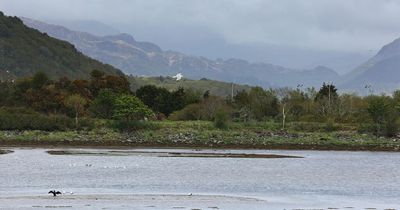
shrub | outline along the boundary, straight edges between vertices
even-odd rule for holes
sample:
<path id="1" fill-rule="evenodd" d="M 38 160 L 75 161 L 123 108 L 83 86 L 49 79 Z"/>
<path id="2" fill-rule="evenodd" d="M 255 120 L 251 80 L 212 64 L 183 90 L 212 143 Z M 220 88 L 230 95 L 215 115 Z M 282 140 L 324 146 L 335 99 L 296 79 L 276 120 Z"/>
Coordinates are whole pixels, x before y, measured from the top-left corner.
<path id="1" fill-rule="evenodd" d="M 202 116 L 202 112 L 201 114 L 202 108 L 200 104 L 192 104 L 187 106 L 183 109 L 178 111 L 173 112 L 169 117 L 170 120 L 180 121 L 183 120 L 200 120 Z"/>
<path id="2" fill-rule="evenodd" d="M 229 116 L 227 112 L 223 110 L 218 110 L 215 115 L 214 118 L 214 124 L 216 128 L 222 129 L 226 129 L 228 126 Z"/>
<path id="3" fill-rule="evenodd" d="M 63 115 L 51 115 L 49 116 L 41 114 L 29 109 L 23 108 L 0 108 L 0 130 L 42 130 L 49 131 L 62 130 L 66 130 L 75 128 L 75 120 Z M 80 122 L 80 127 L 89 129 L 93 128 L 93 122 L 88 119 L 82 119 Z"/>
<path id="4" fill-rule="evenodd" d="M 124 120 L 128 123 L 131 121 L 136 121 L 141 120 L 154 116 L 154 114 L 151 109 L 146 106 L 142 101 L 136 97 L 131 95 L 121 95 L 117 97 L 115 101 L 114 118 L 118 120 Z"/>

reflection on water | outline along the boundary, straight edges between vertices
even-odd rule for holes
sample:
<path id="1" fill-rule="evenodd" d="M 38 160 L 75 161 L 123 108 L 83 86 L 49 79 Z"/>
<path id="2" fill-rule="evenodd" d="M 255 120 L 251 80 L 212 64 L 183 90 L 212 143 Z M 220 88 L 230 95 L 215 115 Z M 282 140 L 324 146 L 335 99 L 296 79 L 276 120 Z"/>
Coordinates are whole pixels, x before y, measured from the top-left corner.
<path id="1" fill-rule="evenodd" d="M 39 209 L 47 206 L 98 209 L 104 207 L 115 209 L 175 209 L 179 207 L 186 209 L 207 209 L 214 207 L 221 209 L 311 209 L 345 208 L 343 207 L 389 209 L 400 208 L 400 167 L 400 153 L 305 151 L 257 151 L 239 150 L 218 151 L 206 150 L 201 151 L 183 150 L 111 150 L 111 156 L 108 150 L 55 150 L 59 151 L 71 151 L 67 154 L 50 155 L 43 149 L 13 149 L 15 153 L 0 155 L 0 208 L 19 207 Z M 294 156 L 303 158 L 241 158 L 237 155 L 249 157 L 249 154 Z M 65 191 L 64 195 L 56 198 L 46 195 L 50 189 Z M 217 154 L 218 158 L 204 158 L 196 154 Z M 237 158 L 220 157 L 220 154 L 230 154 Z M 197 158 L 190 158 L 194 154 Z M 176 154 L 167 156 L 164 154 Z M 70 155 L 75 153 L 81 155 Z"/>

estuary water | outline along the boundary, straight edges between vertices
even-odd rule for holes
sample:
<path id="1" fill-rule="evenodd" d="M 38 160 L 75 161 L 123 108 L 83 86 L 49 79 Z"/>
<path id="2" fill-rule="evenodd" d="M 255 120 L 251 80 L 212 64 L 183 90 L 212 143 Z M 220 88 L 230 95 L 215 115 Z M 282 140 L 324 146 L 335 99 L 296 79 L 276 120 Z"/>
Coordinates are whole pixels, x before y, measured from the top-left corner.
<path id="1" fill-rule="evenodd" d="M 15 152 L 0 155 L 0 209 L 158 209 L 295 209 L 400 209 L 400 153 L 380 152 L 258 150 L 201 150 L 179 149 L 137 149 L 127 150 L 105 149 L 62 149 L 3 148 Z M 64 193 L 57 197 L 47 194 L 49 190 L 58 190 Z"/>

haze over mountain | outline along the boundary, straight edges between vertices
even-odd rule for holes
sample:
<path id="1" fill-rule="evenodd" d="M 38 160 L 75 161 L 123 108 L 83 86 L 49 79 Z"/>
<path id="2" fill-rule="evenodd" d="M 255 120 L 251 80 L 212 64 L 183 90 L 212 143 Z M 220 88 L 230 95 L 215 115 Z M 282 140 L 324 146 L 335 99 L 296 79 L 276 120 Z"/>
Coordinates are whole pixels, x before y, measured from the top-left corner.
<path id="1" fill-rule="evenodd" d="M 61 20 L 57 19 L 58 20 L 45 20 L 50 24 L 61 25 L 68 28 L 72 30 L 85 32 L 101 36 L 119 34 L 120 32 L 119 30 L 115 28 L 95 20 L 64 20 L 66 19 Z"/>
<path id="2" fill-rule="evenodd" d="M 109 65 L 104 64 L 98 61 L 84 55 L 80 52 L 70 43 L 53 38 L 34 29 L 25 26 L 19 18 L 15 17 L 7 17 L 0 11 L 0 69 L 2 73 L 2 78 L 6 77 L 21 77 L 30 76 L 38 71 L 42 71 L 54 78 L 66 76 L 72 78 L 85 78 L 89 77 L 91 70 L 96 69 L 102 71 L 108 74 L 123 74 L 119 70 Z"/>
<path id="3" fill-rule="evenodd" d="M 214 60 L 203 57 L 192 56 L 177 52 L 171 51 L 165 51 L 153 43 L 136 41 L 133 37 L 127 34 L 121 34 L 109 36 L 98 36 L 84 32 L 70 30 L 62 26 L 54 25 L 26 18 L 23 18 L 25 24 L 48 34 L 53 37 L 71 42 L 81 51 L 85 54 L 106 63 L 111 64 L 129 74 L 150 76 L 169 75 L 174 75 L 178 73 L 182 73 L 190 78 L 199 79 L 204 77 L 212 79 L 258 85 L 265 87 L 275 87 L 290 86 L 294 87 L 300 84 L 306 87 L 311 86 L 320 86 L 322 82 L 336 81 L 340 76 L 334 71 L 326 67 L 319 66 L 313 69 L 299 70 L 282 67 L 277 65 L 262 63 L 251 63 L 245 60 L 240 59 Z"/>
<path id="4" fill-rule="evenodd" d="M 382 49 L 373 57 L 359 66 L 344 77 L 345 79 L 341 87 L 348 89 L 353 90 L 360 92 L 390 92 L 396 89 L 400 88 L 400 38 L 382 47 Z"/>
<path id="5" fill-rule="evenodd" d="M 165 36 L 172 36 L 166 44 L 164 40 L 155 36 L 155 34 L 160 34 L 156 31 L 151 31 L 151 33 L 143 33 L 144 29 L 137 32 L 134 30 L 130 30 L 132 34 L 135 34 L 135 38 L 142 37 L 143 40 L 150 40 L 159 46 L 164 49 L 171 49 L 186 54 L 209 58 L 214 60 L 219 59 L 239 58 L 252 62 L 271 63 L 289 68 L 298 69 L 302 68 L 309 69 L 322 65 L 329 67 L 342 74 L 354 68 L 373 55 L 374 51 L 348 52 L 335 50 L 307 49 L 300 47 L 270 44 L 250 43 L 229 43 L 221 37 L 215 34 L 208 34 L 194 29 L 183 37 L 178 38 L 173 34 L 165 34 Z M 60 25 L 72 30 L 84 32 L 99 36 L 113 35 L 121 33 L 117 29 L 97 21 L 87 20 L 63 20 L 45 19 L 43 22 L 56 25 Z M 165 28 L 159 28 L 160 31 L 166 32 Z"/>
<path id="6" fill-rule="evenodd" d="M 89 32 L 95 35 L 110 35 L 103 31 L 93 30 L 89 27 L 83 30 L 73 27 L 81 21 L 95 21 L 111 26 L 119 31 L 134 35 L 135 39 L 150 41 L 167 50 L 171 49 L 189 55 L 203 56 L 214 60 L 218 58 L 226 59 L 233 58 L 239 58 L 254 62 L 264 62 L 296 69 L 309 69 L 319 65 L 327 66 L 342 74 L 346 73 L 375 54 L 381 46 L 398 37 L 400 33 L 400 1 L 390 0 L 379 1 L 373 0 L 338 0 L 332 1 L 310 0 L 262 0 L 225 0 L 217 1 L 213 0 L 193 1 L 169 0 L 130 1 L 122 0 L 100 0 L 92 1 L 70 0 L 58 0 L 56 4 L 53 0 L 1 0 L 1 7 L 8 14 L 18 16 L 24 16 L 55 24 L 66 26 L 73 30 Z M 74 23 L 66 25 L 66 21 Z"/>

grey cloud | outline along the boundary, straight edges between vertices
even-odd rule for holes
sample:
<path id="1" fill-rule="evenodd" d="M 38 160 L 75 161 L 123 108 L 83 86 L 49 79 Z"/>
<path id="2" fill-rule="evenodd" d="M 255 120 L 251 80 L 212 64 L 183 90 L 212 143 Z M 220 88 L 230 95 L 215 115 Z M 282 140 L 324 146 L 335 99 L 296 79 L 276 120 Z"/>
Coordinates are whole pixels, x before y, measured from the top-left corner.
<path id="1" fill-rule="evenodd" d="M 282 46 L 286 49 L 292 47 L 297 49 L 351 53 L 368 54 L 370 50 L 376 51 L 383 45 L 400 36 L 400 1 L 390 0 L 255 0 L 111 0 L 0 0 L 0 8 L 8 14 L 26 16 L 43 20 L 58 19 L 83 20 L 96 20 L 133 34 L 138 39 L 155 42 L 166 48 L 181 50 L 191 53 L 196 53 L 195 48 L 200 48 L 201 52 L 208 52 L 204 43 L 223 39 L 224 45 L 275 45 Z"/>

